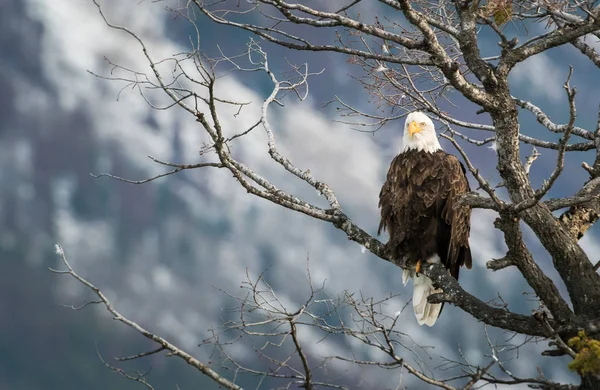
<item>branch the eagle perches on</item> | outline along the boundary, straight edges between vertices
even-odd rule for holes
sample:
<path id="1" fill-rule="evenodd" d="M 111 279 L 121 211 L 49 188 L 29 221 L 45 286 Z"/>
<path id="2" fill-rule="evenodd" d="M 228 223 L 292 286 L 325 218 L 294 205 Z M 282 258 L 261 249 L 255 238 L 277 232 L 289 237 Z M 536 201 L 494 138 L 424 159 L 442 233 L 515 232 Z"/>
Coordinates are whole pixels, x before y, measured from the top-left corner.
<path id="1" fill-rule="evenodd" d="M 287 94 L 292 94 L 302 101 L 308 96 L 308 78 L 320 73 L 309 73 L 308 65 L 290 66 L 291 77 L 283 80 L 271 69 L 267 54 L 258 42 L 251 39 L 244 54 L 250 67 L 240 66 L 243 57 L 223 54 L 217 59 L 206 58 L 197 45 L 201 36 L 194 21 L 197 13 L 214 23 L 249 32 L 267 42 L 295 50 L 333 52 L 347 56 L 365 71 L 366 76 L 358 80 L 380 105 L 392 107 L 389 116 L 364 112 L 336 97 L 343 118 L 362 117 L 367 123 L 348 120 L 342 122 L 376 131 L 386 124 L 415 110 L 427 111 L 447 130 L 441 136 L 453 144 L 482 190 L 465 195 L 461 204 L 498 212 L 495 227 L 503 233 L 508 252 L 503 258 L 487 261 L 487 267 L 496 271 L 516 266 L 543 305 L 534 315 L 523 315 L 489 305 L 464 290 L 439 263 L 428 265 L 421 270 L 444 292 L 431 296 L 432 302 L 453 304 L 485 324 L 522 334 L 554 339 L 564 353 L 564 340 L 582 330 L 594 336 L 600 332 L 600 276 L 578 241 L 600 216 L 600 113 L 595 130 L 576 126 L 576 90 L 570 86 L 572 67 L 564 84 L 569 116 L 567 124 L 557 124 L 539 107 L 512 94 L 508 82 L 509 73 L 520 63 L 551 48 L 567 44 L 578 49 L 599 68 L 598 53 L 583 39 L 588 33 L 600 38 L 600 7 L 570 3 L 561 8 L 546 2 L 512 2 L 510 20 L 547 20 L 557 27 L 520 44 L 509 38 L 477 1 L 436 2 L 383 0 L 378 1 L 401 16 L 410 28 L 394 25 L 386 27 L 378 20 L 372 24 L 348 16 L 348 10 L 361 2 L 356 0 L 338 12 L 330 12 L 280 0 L 252 0 L 243 5 L 249 9 L 220 8 L 222 2 L 207 4 L 198 0 L 189 1 L 187 12 L 175 11 L 196 29 L 191 52 L 155 62 L 142 39 L 128 28 L 111 24 L 95 0 L 105 24 L 127 34 L 138 42 L 151 70 L 151 76 L 110 63 L 113 69 L 130 77 L 100 77 L 128 82 L 144 96 L 147 90 L 163 91 L 172 101 L 161 110 L 177 105 L 196 119 L 211 141 L 200 150 L 203 162 L 195 164 L 171 164 L 150 156 L 154 162 L 170 167 L 171 171 L 143 180 L 135 181 L 107 174 L 99 174 L 131 183 L 141 184 L 184 170 L 213 166 L 228 171 L 247 192 L 276 204 L 331 224 L 378 257 L 402 267 L 406 265 L 388 255 L 384 244 L 354 223 L 343 208 L 331 187 L 316 178 L 310 170 L 299 168 L 278 150 L 274 131 L 268 119 L 269 108 Z M 218 98 L 218 80 L 232 72 L 257 72 L 266 73 L 272 85 L 271 94 L 261 103 L 259 120 L 242 129 L 223 128 L 218 107 L 229 106 L 245 110 L 249 103 Z M 303 181 L 325 199 L 326 205 L 314 204 L 278 187 L 235 157 L 230 147 L 256 131 L 264 131 L 270 158 L 290 175 Z M 583 164 L 591 179 L 573 196 L 551 199 L 547 197 L 563 170 L 566 152 L 596 150 L 593 165 Z M 497 168 L 509 197 L 505 199 L 469 159 L 459 140 L 479 146 L 494 144 L 498 159 Z M 557 152 L 555 169 L 539 189 L 534 189 L 528 177 L 534 155 L 524 166 L 519 153 L 522 144 Z M 572 306 L 562 297 L 554 281 L 544 273 L 525 244 L 520 221 L 530 227 L 552 259 L 552 263 L 566 286 Z M 440 107 L 444 101 L 450 101 L 451 94 L 460 94 L 491 118 L 491 124 L 469 122 L 457 118 Z M 499 55 L 488 58 L 481 57 L 477 33 L 482 24 L 490 26 L 501 41 Z M 560 137 L 558 141 L 537 138 L 520 130 L 518 110 L 533 115 L 541 127 Z M 285 28 L 294 25 L 335 32 L 336 44 L 316 44 Z M 267 26 L 242 22 L 233 17 L 255 11 L 276 24 Z M 483 140 L 468 136 L 456 127 L 491 135 Z M 160 70 L 164 64 L 172 65 L 171 74 Z M 358 39 L 352 41 L 335 29 L 339 29 Z M 558 218 L 551 212 L 566 209 Z M 580 142 L 570 142 L 571 137 L 581 138 Z M 215 161 L 204 161 L 209 156 L 215 156 Z"/>

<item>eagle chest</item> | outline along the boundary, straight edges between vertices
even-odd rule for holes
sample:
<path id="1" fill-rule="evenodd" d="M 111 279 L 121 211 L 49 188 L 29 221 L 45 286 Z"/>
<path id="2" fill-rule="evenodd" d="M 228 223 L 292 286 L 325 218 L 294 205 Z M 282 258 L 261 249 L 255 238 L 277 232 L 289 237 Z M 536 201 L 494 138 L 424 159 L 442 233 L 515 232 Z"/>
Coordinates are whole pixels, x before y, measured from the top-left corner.
<path id="1" fill-rule="evenodd" d="M 438 176 L 440 174 L 438 165 L 429 160 L 423 161 L 408 161 L 405 169 L 399 169 L 398 181 L 393 192 L 400 198 L 396 205 L 395 213 L 408 214 L 407 217 L 424 217 L 426 213 L 431 215 L 435 214 L 435 206 L 444 191 Z"/>

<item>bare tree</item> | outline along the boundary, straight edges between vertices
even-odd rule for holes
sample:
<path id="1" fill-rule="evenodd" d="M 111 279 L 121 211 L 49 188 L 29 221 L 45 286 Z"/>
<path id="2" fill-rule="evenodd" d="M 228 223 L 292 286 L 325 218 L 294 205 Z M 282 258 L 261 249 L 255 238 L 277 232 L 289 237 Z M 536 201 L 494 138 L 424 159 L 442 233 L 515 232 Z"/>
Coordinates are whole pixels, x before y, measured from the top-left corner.
<path id="1" fill-rule="evenodd" d="M 464 196 L 463 205 L 497 211 L 495 227 L 503 233 L 508 250 L 504 258 L 488 260 L 487 269 L 498 271 L 515 266 L 538 297 L 539 309 L 532 315 L 522 315 L 484 302 L 469 293 L 439 265 L 429 265 L 422 270 L 442 292 L 429 298 L 431 302 L 452 304 L 488 326 L 550 342 L 549 356 L 570 355 L 582 381 L 578 386 L 551 382 L 540 372 L 521 379 L 505 368 L 499 354 L 502 348 L 489 340 L 490 364 L 478 367 L 467 362 L 452 362 L 463 374 L 439 380 L 424 366 L 413 366 L 404 358 L 420 347 L 404 345 L 393 317 L 382 315 L 380 303 L 346 294 L 339 302 L 317 299 L 319 289 L 310 285 L 310 296 L 299 309 L 286 308 L 264 280 L 247 280 L 248 295 L 240 299 L 240 321 L 226 323 L 224 328 L 268 339 L 267 346 L 279 346 L 288 341 L 293 346 L 288 356 L 269 353 L 268 348 L 255 351 L 272 366 L 262 370 L 244 366 L 228 354 L 219 332 L 211 341 L 224 356 L 224 365 L 232 370 L 232 375 L 217 373 L 191 355 L 119 314 L 97 288 L 73 271 L 59 247 L 67 273 L 89 287 L 115 317 L 160 345 L 153 353 L 165 351 L 184 360 L 225 387 L 235 389 L 238 373 L 268 376 L 307 389 L 344 386 L 315 379 L 313 373 L 334 359 L 369 366 L 402 369 L 425 383 L 446 389 L 479 387 L 486 384 L 525 385 L 538 388 L 600 389 L 600 359 L 596 346 L 600 323 L 600 263 L 595 265 L 577 242 L 600 217 L 600 112 L 597 126 L 591 130 L 576 126 L 576 90 L 570 83 L 573 67 L 564 81 L 564 102 L 570 113 L 566 124 L 557 124 L 538 105 L 515 96 L 508 78 L 517 64 L 558 46 L 572 45 L 599 68 L 600 55 L 589 40 L 600 38 L 600 6 L 594 1 L 410 1 L 406 0 L 350 1 L 335 11 L 329 2 L 308 1 L 300 3 L 272 0 L 186 1 L 183 7 L 169 10 L 193 25 L 210 22 L 253 33 L 255 37 L 240 56 L 222 52 L 218 58 L 209 58 L 199 49 L 200 33 L 193 37 L 191 51 L 157 61 L 140 37 L 129 28 L 112 24 L 94 0 L 107 24 L 137 40 L 153 73 L 145 74 L 112 64 L 119 75 L 105 78 L 121 80 L 138 89 L 144 98 L 149 90 L 160 90 L 173 101 L 165 109 L 177 106 L 194 117 L 211 141 L 200 151 L 202 162 L 182 165 L 151 159 L 172 170 L 139 182 L 106 174 L 101 174 L 137 185 L 188 169 L 215 167 L 228 171 L 249 194 L 330 224 L 380 258 L 402 267 L 406 265 L 388 255 L 385 246 L 352 221 L 330 187 L 278 151 L 275 130 L 269 122 L 269 108 L 289 93 L 302 100 L 308 95 L 309 66 L 292 64 L 284 74 L 273 70 L 261 41 L 295 50 L 341 53 L 365 72 L 359 80 L 386 114 L 366 113 L 336 97 L 344 121 L 372 131 L 415 110 L 427 111 L 445 129 L 441 136 L 451 141 L 482 190 Z M 232 72 L 264 72 L 272 82 L 272 91 L 262 104 L 258 121 L 244 129 L 223 128 L 219 113 L 224 104 L 244 109 L 249 104 L 219 98 L 216 85 Z M 291 176 L 304 181 L 327 201 L 317 205 L 280 188 L 236 157 L 234 145 L 256 130 L 266 133 L 269 156 Z M 354 357 L 327 356 L 316 367 L 309 364 L 298 334 L 300 327 L 314 328 L 323 333 L 353 338 L 384 353 L 378 362 Z M 551 198 L 547 197 L 563 170 L 566 153 L 596 150 L 594 161 L 581 163 L 590 179 L 569 197 Z M 569 294 L 562 297 L 554 281 L 542 271 L 524 241 L 521 221 L 531 229 L 550 256 Z M 466 143 L 480 146 L 493 144 L 497 154 L 497 169 L 502 181 L 496 186 L 484 177 L 460 145 Z M 538 189 L 529 181 L 529 172 L 540 150 L 556 153 L 556 167 Z M 451 103 L 462 97 L 471 103 L 472 111 L 484 117 L 480 123 L 462 119 Z M 482 57 L 479 46 L 481 33 L 494 34 L 499 41 L 493 56 Z M 390 12 L 370 20 L 361 19 L 359 9 L 378 2 Z M 538 21 L 530 39 L 520 44 L 505 26 L 531 27 Z M 537 129 L 521 129 L 519 112 L 532 114 L 540 125 Z M 350 325 L 338 314 L 343 306 L 355 315 Z M 520 156 L 522 146 L 533 146 L 531 156 L 523 163 Z M 540 128 L 559 135 L 557 142 L 540 135 Z M 319 40 L 307 39 L 307 28 L 321 31 Z M 502 186 L 508 195 L 498 193 Z"/>

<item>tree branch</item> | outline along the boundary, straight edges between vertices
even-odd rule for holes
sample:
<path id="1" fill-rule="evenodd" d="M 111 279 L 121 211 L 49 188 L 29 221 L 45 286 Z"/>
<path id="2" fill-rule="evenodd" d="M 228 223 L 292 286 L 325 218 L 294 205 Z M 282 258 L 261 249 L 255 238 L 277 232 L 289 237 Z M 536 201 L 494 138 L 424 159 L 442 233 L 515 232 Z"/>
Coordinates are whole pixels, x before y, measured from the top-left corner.
<path id="1" fill-rule="evenodd" d="M 588 19 L 574 25 L 566 25 L 555 30 L 543 37 L 528 44 L 523 45 L 507 52 L 507 53 L 501 60 L 497 68 L 496 73 L 505 76 L 519 62 L 521 62 L 532 56 L 536 55 L 551 48 L 568 43 L 587 34 L 600 29 L 600 17 L 596 17 L 596 19 Z M 600 8 L 596 7 L 592 12 L 597 16 L 600 16 Z"/>
<path id="2" fill-rule="evenodd" d="M 447 54 L 434 33 L 423 14 L 416 11 L 412 8 L 409 0 L 399 0 L 401 9 L 408 21 L 419 29 L 422 33 L 427 46 L 427 51 L 432 55 L 432 59 L 436 67 L 440 69 L 451 84 L 467 98 L 477 104 L 486 107 L 491 105 L 490 95 L 478 88 L 467 80 L 461 73 L 457 62 L 453 61 Z"/>
<path id="3" fill-rule="evenodd" d="M 90 282 L 75 272 L 67 260 L 65 253 L 60 245 L 56 243 L 56 252 L 67 269 L 66 271 L 58 271 L 50 268 L 51 272 L 69 275 L 93 292 L 103 303 L 107 311 L 113 315 L 113 319 L 122 323 L 128 326 L 147 338 L 158 344 L 163 348 L 169 351 L 174 356 L 181 358 L 188 364 L 196 369 L 220 385 L 231 390 L 242 390 L 241 387 L 221 376 L 206 365 L 188 353 L 179 348 L 162 337 L 154 334 L 145 329 L 136 323 L 128 319 L 122 315 L 114 308 L 112 304 L 100 290 Z"/>
<path id="4" fill-rule="evenodd" d="M 536 262 L 524 243 L 518 220 L 509 214 L 501 213 L 501 217 L 495 221 L 495 226 L 503 232 L 505 241 L 508 247 L 508 252 L 505 259 L 510 259 L 510 262 L 516 265 L 529 285 L 544 304 L 556 320 L 562 324 L 567 323 L 572 319 L 573 314 L 567 303 L 563 300 L 558 289 L 552 280 L 547 276 L 544 273 Z M 490 269 L 501 264 L 496 263 Z"/>
<path id="5" fill-rule="evenodd" d="M 436 303 L 448 302 L 460 308 L 482 322 L 495 327 L 533 336 L 549 337 L 548 333 L 533 316 L 527 316 L 510 312 L 506 310 L 492 307 L 464 291 L 460 285 L 448 272 L 442 264 L 430 264 L 422 269 L 424 274 L 433 280 L 434 287 L 443 289 L 443 293 L 431 295 L 428 302 Z"/>
<path id="6" fill-rule="evenodd" d="M 529 102 L 515 98 L 514 99 L 515 103 L 519 106 L 529 111 L 536 116 L 537 121 L 546 128 L 554 133 L 565 133 L 566 130 L 570 129 L 570 132 L 573 134 L 588 140 L 594 140 L 594 134 L 587 130 L 582 128 L 567 124 L 563 125 L 558 125 L 551 121 L 545 112 L 543 112 L 540 108 Z"/>
<path id="7" fill-rule="evenodd" d="M 600 55 L 596 50 L 586 43 L 583 38 L 578 38 L 570 42 L 576 48 L 581 51 L 581 53 L 588 57 L 596 67 L 600 68 Z"/>
<path id="8" fill-rule="evenodd" d="M 140 184 L 144 184 L 163 177 L 177 173 L 183 170 L 195 169 L 199 168 L 208 167 L 224 168 L 225 166 L 219 163 L 209 163 L 187 164 L 178 164 L 168 163 L 158 160 L 151 156 L 147 156 L 152 160 L 162 165 L 168 165 L 166 166 L 177 167 L 170 171 L 160 174 L 154 176 L 146 179 L 140 180 L 132 180 L 128 179 L 118 176 L 107 173 L 94 174 L 90 173 L 91 176 L 95 178 L 106 177 L 127 183 L 139 185 Z"/>
<path id="9" fill-rule="evenodd" d="M 587 182 L 581 190 L 573 197 L 547 201 L 546 203 L 550 210 L 555 210 L 566 207 L 571 207 L 559 217 L 559 221 L 568 231 L 570 236 L 574 239 L 578 240 L 582 238 L 585 233 L 600 217 L 600 176 Z"/>

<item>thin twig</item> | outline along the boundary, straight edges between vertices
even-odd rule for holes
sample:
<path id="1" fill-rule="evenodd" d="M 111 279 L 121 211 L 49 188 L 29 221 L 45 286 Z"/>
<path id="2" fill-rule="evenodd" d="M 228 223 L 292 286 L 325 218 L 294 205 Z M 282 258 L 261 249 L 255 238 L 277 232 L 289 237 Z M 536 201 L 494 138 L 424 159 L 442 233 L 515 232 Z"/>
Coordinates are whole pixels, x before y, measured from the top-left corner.
<path id="1" fill-rule="evenodd" d="M 123 361 L 134 360 L 142 357 L 146 357 L 160 352 L 165 350 L 166 349 L 163 345 L 151 351 L 145 352 L 140 353 L 135 355 L 117 358 L 114 358 L 118 361 Z"/>
<path id="2" fill-rule="evenodd" d="M 177 168 L 170 171 L 160 174 L 154 176 L 146 179 L 140 180 L 132 180 L 111 174 L 107 173 L 94 174 L 90 173 L 91 176 L 95 178 L 106 177 L 127 183 L 139 185 L 140 184 L 144 184 L 160 178 L 174 174 L 184 170 L 194 169 L 198 168 L 209 167 L 224 168 L 226 165 L 219 163 L 210 163 L 188 164 L 176 164 L 163 162 L 158 160 L 151 156 L 147 156 L 152 160 L 160 164 L 169 166 Z"/>

